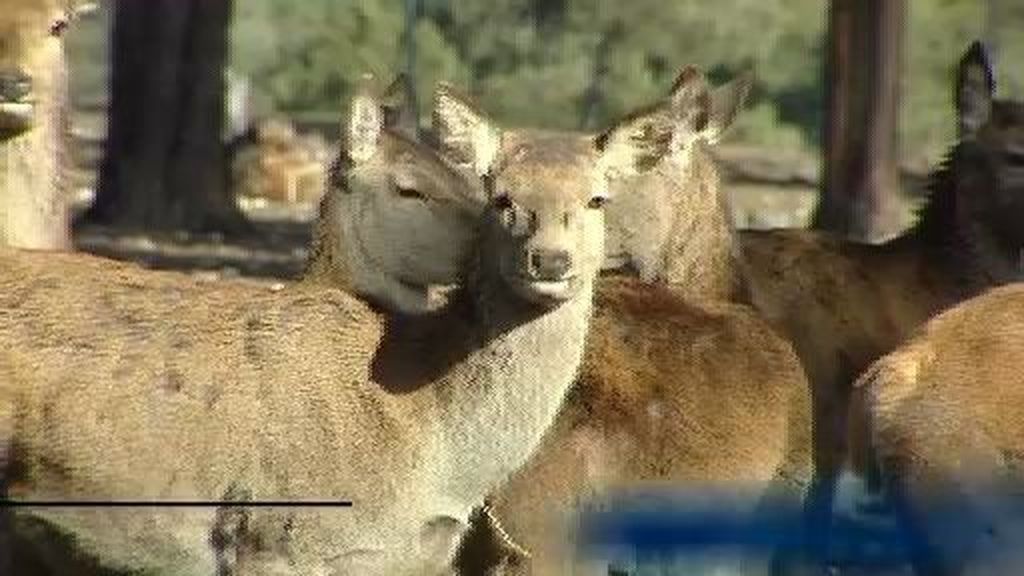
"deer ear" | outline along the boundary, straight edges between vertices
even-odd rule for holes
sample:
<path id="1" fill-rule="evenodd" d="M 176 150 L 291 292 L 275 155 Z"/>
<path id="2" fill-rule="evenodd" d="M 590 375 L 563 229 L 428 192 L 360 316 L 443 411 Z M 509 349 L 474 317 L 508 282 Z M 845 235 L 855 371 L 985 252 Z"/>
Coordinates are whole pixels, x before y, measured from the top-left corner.
<path id="1" fill-rule="evenodd" d="M 754 78 L 753 70 L 749 69 L 742 72 L 729 82 L 716 88 L 711 92 L 709 102 L 710 107 L 708 123 L 702 134 L 708 143 L 715 144 L 733 123 L 739 112 L 745 105 L 753 84 Z"/>
<path id="2" fill-rule="evenodd" d="M 384 117 L 383 122 L 385 128 L 395 130 L 415 139 L 418 134 L 418 112 L 415 108 L 412 82 L 406 74 L 401 73 L 395 79 L 384 91 L 380 99 Z"/>
<path id="3" fill-rule="evenodd" d="M 717 143 L 721 136 L 731 125 L 748 97 L 753 80 L 753 73 L 749 70 L 743 72 L 728 83 L 710 90 L 704 75 L 695 66 L 686 66 L 678 75 L 669 94 L 669 101 L 676 117 L 676 131 L 677 139 L 688 141 L 702 139 L 711 144 Z"/>
<path id="4" fill-rule="evenodd" d="M 440 83 L 435 92 L 433 115 L 433 126 L 441 152 L 455 164 L 461 167 L 471 166 L 477 176 L 485 176 L 491 172 L 501 143 L 501 133 L 483 113 L 467 98 L 456 93 L 452 87 L 446 83 Z"/>
<path id="5" fill-rule="evenodd" d="M 372 96 L 372 91 L 369 85 L 372 79 L 364 76 L 362 84 L 357 90 L 351 101 L 346 131 L 348 155 L 355 162 L 364 162 L 375 154 L 379 146 L 380 136 L 384 126 L 384 110 L 377 99 Z"/>
<path id="6" fill-rule="evenodd" d="M 676 118 L 671 107 L 662 102 L 654 106 L 633 113 L 596 136 L 594 140 L 594 145 L 598 154 L 598 163 L 599 177 L 614 179 L 626 178 L 648 171 L 660 161 L 671 149 Z"/>
<path id="7" fill-rule="evenodd" d="M 960 140 L 972 140 L 982 126 L 988 122 L 991 114 L 994 88 L 994 77 L 987 51 L 981 42 L 974 41 L 960 60 L 957 76 L 955 99 L 958 123 L 958 133 Z"/>

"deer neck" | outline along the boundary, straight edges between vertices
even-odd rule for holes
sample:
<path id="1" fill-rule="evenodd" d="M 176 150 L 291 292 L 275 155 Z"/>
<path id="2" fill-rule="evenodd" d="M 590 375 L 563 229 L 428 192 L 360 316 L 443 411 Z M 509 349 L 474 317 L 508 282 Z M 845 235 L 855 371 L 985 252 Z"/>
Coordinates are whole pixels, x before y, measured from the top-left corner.
<path id="1" fill-rule="evenodd" d="M 684 154 L 678 154 L 665 160 L 665 165 L 657 173 L 669 197 L 665 200 L 673 206 L 673 219 L 664 250 L 664 280 L 685 295 L 699 298 L 730 299 L 736 290 L 737 276 L 736 267 L 737 249 L 728 199 L 723 195 L 713 160 L 698 141 Z"/>
<path id="2" fill-rule="evenodd" d="M 480 268 L 471 275 L 469 286 L 480 345 L 435 389 L 440 443 L 439 462 L 443 462 L 444 490 L 448 496 L 464 503 L 475 504 L 489 491 L 525 462 L 551 424 L 575 378 L 582 359 L 593 299 L 593 278 L 589 279 L 572 298 L 551 309 L 541 309 L 516 297 L 494 271 Z"/>

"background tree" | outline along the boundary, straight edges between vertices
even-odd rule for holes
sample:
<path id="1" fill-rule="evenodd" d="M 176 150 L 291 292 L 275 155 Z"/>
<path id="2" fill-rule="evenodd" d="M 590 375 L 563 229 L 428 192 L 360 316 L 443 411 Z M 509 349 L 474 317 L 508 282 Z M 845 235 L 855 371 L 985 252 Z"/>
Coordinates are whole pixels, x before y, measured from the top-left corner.
<path id="1" fill-rule="evenodd" d="M 875 241 L 898 232 L 899 214 L 896 199 L 899 187 L 896 145 L 906 9 L 905 0 L 831 0 L 828 40 L 829 58 L 825 69 L 826 115 L 824 146 L 824 173 L 822 193 L 814 223 L 817 227 L 831 230 L 856 240 Z"/>
<path id="2" fill-rule="evenodd" d="M 244 229 L 244 220 L 226 188 L 222 134 L 224 123 L 224 69 L 227 58 L 228 28 L 231 18 L 231 0 L 118 0 L 114 6 L 111 53 L 112 67 L 109 126 L 95 203 L 85 216 L 85 221 L 130 228 L 159 229 L 182 229 L 194 231 L 236 231 Z"/>

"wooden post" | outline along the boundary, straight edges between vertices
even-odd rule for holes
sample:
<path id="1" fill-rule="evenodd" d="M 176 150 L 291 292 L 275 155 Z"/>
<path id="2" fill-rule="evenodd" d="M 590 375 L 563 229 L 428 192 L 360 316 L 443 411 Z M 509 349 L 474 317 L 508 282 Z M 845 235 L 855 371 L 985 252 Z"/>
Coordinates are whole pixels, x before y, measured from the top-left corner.
<path id="1" fill-rule="evenodd" d="M 899 122 L 899 89 L 906 8 L 906 0 L 832 0 L 829 19 L 828 56 L 825 72 L 826 98 L 826 119 L 824 127 L 824 170 L 822 194 L 814 225 L 859 241 L 878 241 L 898 231 L 899 217 L 897 198 L 899 184 L 897 157 L 897 133 Z"/>

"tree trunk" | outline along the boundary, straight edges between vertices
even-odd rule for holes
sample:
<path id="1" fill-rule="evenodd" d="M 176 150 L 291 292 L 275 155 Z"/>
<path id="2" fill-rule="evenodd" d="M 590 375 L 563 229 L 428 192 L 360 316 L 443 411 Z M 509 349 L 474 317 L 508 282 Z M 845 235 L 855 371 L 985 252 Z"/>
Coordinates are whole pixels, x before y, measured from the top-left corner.
<path id="1" fill-rule="evenodd" d="M 117 0 L 112 33 L 112 89 L 106 152 L 101 168 L 96 200 L 85 221 L 134 229 L 177 229 L 201 232 L 216 231 L 238 232 L 247 228 L 227 185 L 222 137 L 225 119 L 225 69 L 231 0 Z"/>
<path id="2" fill-rule="evenodd" d="M 877 241 L 894 234 L 899 226 L 897 148 L 899 91 L 906 5 L 905 0 L 832 0 L 829 25 L 829 51 L 826 69 L 826 110 L 823 190 L 814 225 L 860 241 Z"/>

